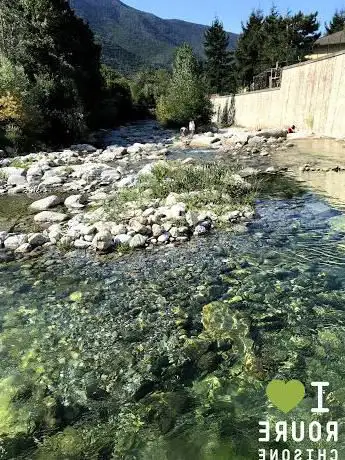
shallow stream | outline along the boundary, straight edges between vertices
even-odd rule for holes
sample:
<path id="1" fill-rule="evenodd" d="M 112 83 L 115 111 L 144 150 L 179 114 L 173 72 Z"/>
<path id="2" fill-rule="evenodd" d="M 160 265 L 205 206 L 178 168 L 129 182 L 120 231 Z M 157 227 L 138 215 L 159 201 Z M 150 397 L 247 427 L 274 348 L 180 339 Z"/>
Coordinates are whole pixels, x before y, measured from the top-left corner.
<path id="1" fill-rule="evenodd" d="M 96 259 L 79 251 L 62 256 L 53 253 L 35 260 L 0 265 L 1 318 L 0 347 L 0 458 L 52 459 L 241 460 L 258 459 L 258 421 L 301 420 L 306 422 L 336 420 L 340 425 L 339 442 L 302 440 L 298 445 L 290 440 L 268 443 L 263 447 L 285 449 L 339 449 L 339 459 L 345 458 L 344 420 L 345 416 L 345 218 L 339 206 L 334 206 L 321 196 L 308 191 L 293 193 L 289 199 L 276 196 L 272 190 L 271 196 L 261 197 L 257 203 L 257 219 L 245 229 L 234 232 L 219 231 L 176 248 L 134 252 L 120 259 Z M 268 402 L 264 389 L 272 379 L 298 379 L 305 384 L 306 398 L 290 413 L 285 415 Z M 317 416 L 309 410 L 316 405 L 316 390 L 309 385 L 313 381 L 329 381 L 330 385 L 325 402 L 331 413 Z M 317 460 L 316 452 L 300 458 Z"/>

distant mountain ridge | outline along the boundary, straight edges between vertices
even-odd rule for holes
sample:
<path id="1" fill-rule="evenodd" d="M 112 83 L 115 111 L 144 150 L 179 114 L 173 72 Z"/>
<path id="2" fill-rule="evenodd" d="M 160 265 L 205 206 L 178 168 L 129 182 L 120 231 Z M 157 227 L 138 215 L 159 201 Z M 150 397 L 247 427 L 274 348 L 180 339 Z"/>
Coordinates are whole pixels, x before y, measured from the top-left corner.
<path id="1" fill-rule="evenodd" d="M 88 21 L 98 40 L 103 44 L 103 59 L 105 63 L 123 72 L 128 73 L 134 72 L 144 67 L 168 67 L 172 62 L 175 48 L 185 42 L 189 43 L 200 58 L 204 56 L 203 50 L 204 34 L 207 26 L 174 19 L 163 19 L 151 14 L 138 10 L 127 5 L 118 0 L 70 0 L 71 5 L 79 16 Z M 238 38 L 237 34 L 229 33 L 230 43 L 230 48 L 234 50 Z"/>

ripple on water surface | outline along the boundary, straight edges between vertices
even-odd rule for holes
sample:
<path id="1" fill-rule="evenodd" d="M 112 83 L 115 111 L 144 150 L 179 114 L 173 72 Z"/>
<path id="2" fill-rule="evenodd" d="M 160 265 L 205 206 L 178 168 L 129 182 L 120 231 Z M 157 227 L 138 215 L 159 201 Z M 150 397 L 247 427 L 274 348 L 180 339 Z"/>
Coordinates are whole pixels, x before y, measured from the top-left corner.
<path id="1" fill-rule="evenodd" d="M 262 200 L 257 203 L 259 218 L 242 233 L 217 232 L 207 238 L 195 239 L 185 246 L 152 252 L 136 252 L 118 260 L 100 261 L 75 253 L 61 259 L 47 258 L 21 264 L 17 263 L 0 266 L 3 328 L 0 336 L 2 358 L 1 381 L 4 415 L 0 415 L 0 429 L 3 433 L 4 458 L 76 458 L 184 460 L 251 459 L 257 458 L 257 422 L 268 417 L 273 421 L 281 419 L 281 415 L 266 403 L 265 386 L 272 378 L 299 379 L 305 383 L 325 379 L 331 382 L 333 392 L 329 405 L 337 420 L 343 421 L 345 402 L 343 395 L 345 360 L 344 310 L 345 256 L 345 230 L 343 214 L 312 194 L 287 200 Z M 293 414 L 307 422 L 311 420 L 310 409 L 313 394 L 309 394 Z M 309 442 L 301 442 L 298 448 L 310 448 Z"/>

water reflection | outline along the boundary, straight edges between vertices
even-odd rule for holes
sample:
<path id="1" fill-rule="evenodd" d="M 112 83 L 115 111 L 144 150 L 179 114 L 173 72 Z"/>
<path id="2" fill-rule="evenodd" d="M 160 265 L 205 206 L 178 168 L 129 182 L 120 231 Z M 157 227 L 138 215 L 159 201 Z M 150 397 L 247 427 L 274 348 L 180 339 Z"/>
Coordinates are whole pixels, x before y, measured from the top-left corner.
<path id="1" fill-rule="evenodd" d="M 305 183 L 307 186 L 325 196 L 331 203 L 344 209 L 345 207 L 345 171 L 335 172 L 333 171 L 323 172 L 295 171 L 295 177 L 299 180 Z"/>

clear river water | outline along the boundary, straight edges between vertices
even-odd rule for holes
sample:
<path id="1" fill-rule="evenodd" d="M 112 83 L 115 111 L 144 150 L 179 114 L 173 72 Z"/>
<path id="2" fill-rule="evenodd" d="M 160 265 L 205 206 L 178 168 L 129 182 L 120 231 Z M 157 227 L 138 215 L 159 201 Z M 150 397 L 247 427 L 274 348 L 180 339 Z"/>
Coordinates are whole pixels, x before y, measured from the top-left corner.
<path id="1" fill-rule="evenodd" d="M 269 449 L 279 450 L 276 459 L 292 460 L 296 448 L 304 454 L 296 459 L 334 459 L 331 449 L 338 449 L 339 460 L 345 458 L 345 221 L 340 199 L 333 202 L 307 188 L 284 198 L 272 192 L 257 199 L 257 219 L 244 231 L 230 232 L 218 231 L 180 247 L 150 251 L 138 251 L 120 258 L 96 258 L 80 251 L 63 255 L 51 253 L 34 260 L 0 265 L 0 359 L 0 458 L 51 459 L 236 460 L 269 459 Z M 273 424 L 278 421 L 318 421 L 323 428 L 331 419 L 339 422 L 339 440 L 328 440 L 324 434 L 315 442 L 306 435 L 299 443 L 290 438 L 259 443 L 259 420 Z M 287 415 L 280 411 L 266 398 L 266 386 L 272 379 L 299 380 L 305 385 L 305 399 Z M 331 384 L 323 396 L 330 413 L 317 415 L 310 412 L 316 405 L 316 389 L 310 385 L 315 381 L 326 381 Z M 266 457 L 259 457 L 259 448 L 266 448 Z M 320 449 L 325 449 L 326 457 L 318 457 Z"/>

